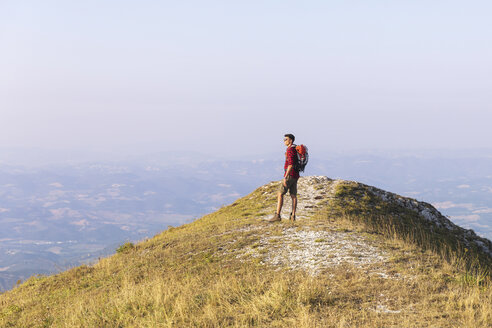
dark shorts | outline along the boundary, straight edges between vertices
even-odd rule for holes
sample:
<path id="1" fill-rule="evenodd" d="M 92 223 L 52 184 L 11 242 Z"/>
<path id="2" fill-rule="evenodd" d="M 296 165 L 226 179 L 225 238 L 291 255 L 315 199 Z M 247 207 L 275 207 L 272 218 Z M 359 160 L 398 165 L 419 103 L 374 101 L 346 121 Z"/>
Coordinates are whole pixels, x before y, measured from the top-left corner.
<path id="1" fill-rule="evenodd" d="M 287 176 L 286 181 L 286 183 L 287 187 L 285 187 L 282 180 L 279 191 L 282 195 L 285 195 L 289 190 L 289 194 L 292 195 L 297 195 L 297 183 L 298 179 L 294 178 L 290 177 L 292 176 Z"/>

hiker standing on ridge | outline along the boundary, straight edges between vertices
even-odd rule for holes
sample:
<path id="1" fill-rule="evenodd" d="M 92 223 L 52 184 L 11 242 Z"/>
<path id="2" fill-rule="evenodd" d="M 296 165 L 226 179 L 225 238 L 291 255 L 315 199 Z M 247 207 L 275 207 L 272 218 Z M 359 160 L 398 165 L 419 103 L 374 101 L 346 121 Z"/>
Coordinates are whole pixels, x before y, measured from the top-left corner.
<path id="1" fill-rule="evenodd" d="M 297 183 L 299 176 L 299 169 L 297 165 L 297 152 L 294 144 L 295 136 L 291 134 L 285 134 L 284 139 L 284 143 L 287 148 L 286 153 L 285 152 L 286 157 L 284 167 L 284 175 L 279 192 L 278 190 L 277 209 L 275 215 L 266 221 L 273 222 L 280 221 L 281 217 L 280 215 L 283 204 L 283 197 L 288 191 L 292 199 L 292 211 L 289 220 L 295 221 L 295 217 L 297 204 Z"/>

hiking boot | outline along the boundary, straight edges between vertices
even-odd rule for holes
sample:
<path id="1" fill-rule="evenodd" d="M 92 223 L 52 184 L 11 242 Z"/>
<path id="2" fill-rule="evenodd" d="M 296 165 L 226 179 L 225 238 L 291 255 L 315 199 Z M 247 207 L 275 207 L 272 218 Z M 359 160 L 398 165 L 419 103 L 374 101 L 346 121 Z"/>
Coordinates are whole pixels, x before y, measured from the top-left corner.
<path id="1" fill-rule="evenodd" d="M 291 221 L 295 221 L 295 214 L 293 215 L 291 211 L 289 220 Z"/>
<path id="2" fill-rule="evenodd" d="M 273 217 L 269 219 L 265 219 L 265 221 L 272 222 L 282 221 L 281 220 L 281 218 L 279 214 L 277 212 Z"/>

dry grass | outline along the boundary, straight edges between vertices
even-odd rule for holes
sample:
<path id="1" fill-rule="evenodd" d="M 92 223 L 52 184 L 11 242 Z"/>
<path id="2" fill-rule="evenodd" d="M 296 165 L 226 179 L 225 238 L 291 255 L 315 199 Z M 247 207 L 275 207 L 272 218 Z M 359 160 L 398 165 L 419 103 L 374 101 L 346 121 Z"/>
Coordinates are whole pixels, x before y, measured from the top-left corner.
<path id="1" fill-rule="evenodd" d="M 446 260 L 462 267 L 480 279 L 490 278 L 492 270 L 492 262 L 490 256 L 481 251 L 474 242 L 467 247 L 463 244 L 462 231 L 452 231 L 435 225 L 421 217 L 416 213 L 397 204 L 384 201 L 366 189 L 367 186 L 352 182 L 339 184 L 336 189 L 336 197 L 324 210 L 328 216 L 346 217 L 355 224 L 369 231 L 381 234 L 388 238 L 419 246 L 422 250 L 430 250 Z"/>
<path id="2" fill-rule="evenodd" d="M 0 294 L 0 327 L 283 327 L 492 327 L 492 291 L 488 278 L 467 270 L 459 255 L 444 258 L 436 249 L 422 248 L 410 238 L 382 233 L 358 223 L 360 218 L 348 216 L 333 216 L 323 211 L 311 219 L 294 224 L 299 229 L 323 229 L 340 230 L 363 234 L 391 254 L 390 259 L 381 270 L 392 273 L 390 277 L 368 274 L 366 270 L 347 265 L 332 267 L 316 277 L 300 271 L 280 270 L 276 267 L 261 265 L 254 261 L 243 262 L 220 251 L 227 247 L 254 247 L 262 233 L 278 234 L 291 223 L 267 224 L 257 220 L 275 200 L 271 190 L 260 189 L 233 204 L 190 224 L 167 230 L 156 236 L 133 246 L 127 245 L 116 254 L 91 266 L 83 266 L 49 277 L 34 277 L 8 292 Z"/>

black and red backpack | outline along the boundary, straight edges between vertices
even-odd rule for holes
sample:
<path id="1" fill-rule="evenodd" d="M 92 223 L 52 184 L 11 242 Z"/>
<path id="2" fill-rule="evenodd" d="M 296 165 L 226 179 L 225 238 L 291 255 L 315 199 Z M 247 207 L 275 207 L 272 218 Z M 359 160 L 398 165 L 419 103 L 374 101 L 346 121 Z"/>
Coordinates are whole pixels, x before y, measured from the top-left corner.
<path id="1" fill-rule="evenodd" d="M 297 168 L 299 172 L 304 172 L 304 170 L 308 162 L 309 157 L 308 153 L 308 149 L 307 146 L 300 144 L 302 145 L 298 145 L 295 147 L 297 155 Z"/>

